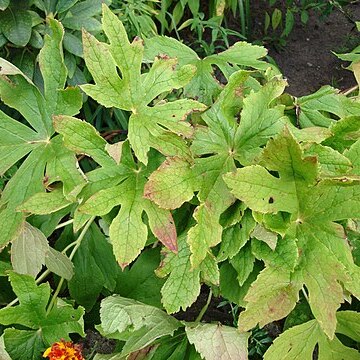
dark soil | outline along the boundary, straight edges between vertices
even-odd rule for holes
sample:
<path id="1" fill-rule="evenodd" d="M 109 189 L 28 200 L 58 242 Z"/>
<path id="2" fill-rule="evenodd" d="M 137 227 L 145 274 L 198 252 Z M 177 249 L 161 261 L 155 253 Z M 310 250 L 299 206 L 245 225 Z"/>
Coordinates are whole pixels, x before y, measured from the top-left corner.
<path id="1" fill-rule="evenodd" d="M 328 84 L 343 90 L 350 88 L 357 84 L 351 71 L 345 69 L 347 64 L 337 58 L 331 51 L 339 53 L 348 52 L 360 44 L 360 36 L 353 22 L 348 19 L 360 20 L 360 1 L 343 7 L 345 14 L 336 8 L 328 17 L 321 19 L 320 14 L 314 11 L 310 14 L 308 23 L 304 26 L 296 16 L 296 23 L 287 41 L 285 48 L 279 51 L 274 44 L 268 44 L 269 54 L 276 62 L 284 75 L 288 80 L 289 85 L 288 92 L 293 95 L 298 96 L 309 94 L 317 90 L 322 86 Z M 264 11 L 265 5 L 261 9 L 261 3 L 265 4 L 264 0 L 255 2 L 253 25 L 256 35 L 260 35 L 263 28 Z"/>
<path id="2" fill-rule="evenodd" d="M 201 320 L 203 322 L 211 323 L 212 322 L 218 322 L 227 325 L 232 326 L 235 319 L 234 318 L 231 312 L 231 308 L 229 304 L 222 306 L 220 305 L 223 300 L 222 298 L 213 296 L 209 305 L 206 311 Z M 181 311 L 175 314 L 175 316 L 178 320 L 182 320 L 186 321 L 191 322 L 195 321 L 200 312 L 206 303 L 208 298 L 209 293 L 209 289 L 207 286 L 203 285 L 201 289 L 201 292 L 195 303 L 185 311 Z"/>

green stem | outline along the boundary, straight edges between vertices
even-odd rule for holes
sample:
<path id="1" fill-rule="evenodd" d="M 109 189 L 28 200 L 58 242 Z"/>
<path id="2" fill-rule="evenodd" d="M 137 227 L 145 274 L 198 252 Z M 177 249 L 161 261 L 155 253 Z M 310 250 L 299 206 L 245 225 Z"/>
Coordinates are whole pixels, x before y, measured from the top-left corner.
<path id="1" fill-rule="evenodd" d="M 58 229 L 66 226 L 74 222 L 74 221 L 75 220 L 71 219 L 67 221 L 66 221 L 62 223 L 61 223 L 54 228 L 57 229 Z"/>
<path id="2" fill-rule="evenodd" d="M 96 216 L 92 216 L 88 221 L 84 227 L 76 241 L 73 244 L 75 245 L 70 255 L 69 254 L 69 259 L 72 260 L 84 237 L 90 226 L 94 220 Z M 58 296 L 60 292 L 65 279 L 62 276 L 54 293 L 47 309 L 46 314 L 48 315 L 55 304 Z"/>
<path id="3" fill-rule="evenodd" d="M 206 312 L 208 308 L 212 298 L 212 290 L 210 287 L 210 289 L 207 301 L 203 308 L 201 310 L 195 321 L 195 323 L 199 323 Z"/>

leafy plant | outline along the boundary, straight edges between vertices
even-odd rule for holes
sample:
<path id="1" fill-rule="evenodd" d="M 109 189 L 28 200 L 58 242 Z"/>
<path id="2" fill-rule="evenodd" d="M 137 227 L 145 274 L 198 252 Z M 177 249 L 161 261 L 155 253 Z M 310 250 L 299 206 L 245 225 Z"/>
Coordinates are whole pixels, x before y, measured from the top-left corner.
<path id="1" fill-rule="evenodd" d="M 38 88 L 15 66 L 2 59 L 0 65 L 0 96 L 3 102 L 20 113 L 18 121 L 1 112 L 0 167 L 2 173 L 14 167 L 16 171 L 3 189 L 0 206 L 1 281 L 7 274 L 16 298 L 0 311 L 0 322 L 5 328 L 0 353 L 9 354 L 13 360 L 35 359 L 53 343 L 73 333 L 83 335 L 82 316 L 85 308 L 87 321 L 106 337 L 117 340 L 113 355 L 95 354 L 96 360 L 136 356 L 152 359 L 190 359 L 247 358 L 250 330 L 256 340 L 256 328 L 287 317 L 287 328 L 264 354 L 264 359 L 311 359 L 316 348 L 321 359 L 332 357 L 357 359 L 359 312 L 342 309 L 340 304 L 360 299 L 360 271 L 356 245 L 360 239 L 357 223 L 360 216 L 359 155 L 360 104 L 358 98 L 345 96 L 328 86 L 309 96 L 294 98 L 284 92 L 287 84 L 276 68 L 263 61 L 266 49 L 241 42 L 221 53 L 200 59 L 194 51 L 174 39 L 160 36 L 129 42 L 123 23 L 103 4 L 102 29 L 109 42 L 102 42 L 83 30 L 84 61 L 95 83 L 81 85 L 81 89 L 96 102 L 112 111 L 126 111 L 130 116 L 121 118 L 127 130 L 117 142 L 107 141 L 92 124 L 75 117 L 83 103 L 79 88 L 64 88 L 67 75 L 62 49 L 63 28 L 57 20 L 49 19 L 52 36 L 48 35 L 38 57 L 45 88 Z M 185 310 L 197 300 L 203 282 L 211 288 L 210 292 L 222 296 L 242 308 L 237 327 L 200 323 L 205 306 L 194 323 L 177 320 L 172 314 Z M 41 284 L 52 273 L 53 291 L 51 298 L 49 284 Z M 215 77 L 215 69 L 224 76 L 222 84 Z M 253 347 L 263 354 L 264 347 Z"/>
<path id="2" fill-rule="evenodd" d="M 39 50 L 44 46 L 44 36 L 52 31 L 47 24 L 46 18 L 55 18 L 60 21 L 65 29 L 63 44 L 65 51 L 65 60 L 68 71 L 69 82 L 73 85 L 86 81 L 82 70 L 81 59 L 83 55 L 83 51 L 81 39 L 81 33 L 82 27 L 94 34 L 100 35 L 101 25 L 99 18 L 101 11 L 101 4 L 105 1 L 99 0 L 94 1 L 88 0 L 76 0 L 70 1 L 66 0 L 54 1 L 42 0 L 30 1 L 26 0 L 20 1 L 10 0 L 4 2 L 0 8 L 0 20 L 1 24 L 0 45 L 0 50 L 10 60 L 20 68 L 29 78 L 33 79 L 37 84 L 41 84 L 41 76 L 36 67 L 36 57 Z M 104 2 L 110 4 L 112 0 Z"/>

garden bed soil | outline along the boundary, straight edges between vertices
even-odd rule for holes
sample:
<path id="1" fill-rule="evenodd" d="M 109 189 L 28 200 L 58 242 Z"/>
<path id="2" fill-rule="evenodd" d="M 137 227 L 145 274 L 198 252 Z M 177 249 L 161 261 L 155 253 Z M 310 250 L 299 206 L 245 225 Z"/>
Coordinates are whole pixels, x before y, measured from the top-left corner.
<path id="1" fill-rule="evenodd" d="M 338 59 L 332 52 L 342 53 L 350 51 L 360 44 L 360 36 L 353 22 L 349 20 L 348 16 L 355 20 L 360 21 L 360 2 L 358 1 L 343 8 L 347 16 L 337 8 L 328 17 L 321 19 L 318 12 L 313 11 L 309 12 L 309 19 L 306 25 L 301 24 L 299 16 L 295 17 L 296 21 L 293 30 L 287 40 L 287 44 L 283 50 L 279 50 L 268 44 L 269 55 L 273 58 L 288 81 L 289 85 L 287 91 L 294 96 L 301 96 L 309 94 L 317 90 L 324 85 L 331 85 L 341 90 L 348 89 L 357 84 L 351 71 L 344 68 L 349 65 Z M 267 1 L 254 2 L 253 23 L 255 36 L 261 37 L 264 26 L 264 12 Z"/>

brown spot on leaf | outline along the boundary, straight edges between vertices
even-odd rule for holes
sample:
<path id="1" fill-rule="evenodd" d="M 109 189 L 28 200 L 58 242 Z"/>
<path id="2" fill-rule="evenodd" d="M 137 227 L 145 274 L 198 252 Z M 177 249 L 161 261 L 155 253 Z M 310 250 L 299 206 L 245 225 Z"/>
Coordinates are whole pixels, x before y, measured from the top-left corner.
<path id="1" fill-rule="evenodd" d="M 269 204 L 273 204 L 274 202 L 274 198 L 272 197 L 270 197 L 268 201 Z"/>
<path id="2" fill-rule="evenodd" d="M 242 86 L 235 89 L 235 96 L 239 97 L 243 97 L 243 93 L 244 87 Z"/>

